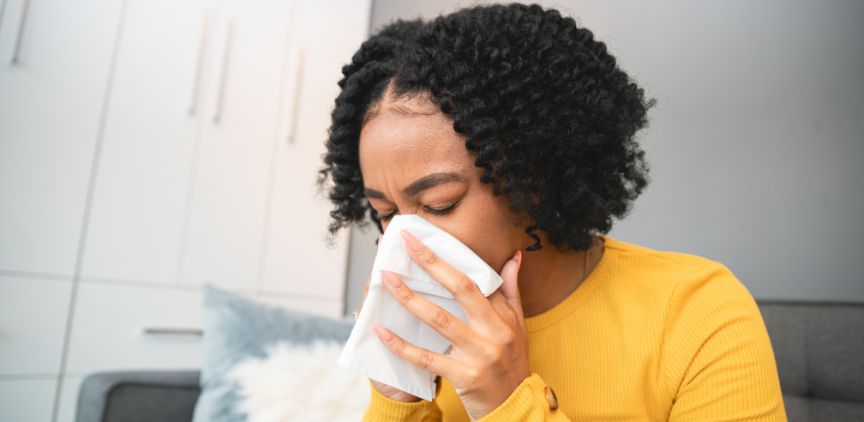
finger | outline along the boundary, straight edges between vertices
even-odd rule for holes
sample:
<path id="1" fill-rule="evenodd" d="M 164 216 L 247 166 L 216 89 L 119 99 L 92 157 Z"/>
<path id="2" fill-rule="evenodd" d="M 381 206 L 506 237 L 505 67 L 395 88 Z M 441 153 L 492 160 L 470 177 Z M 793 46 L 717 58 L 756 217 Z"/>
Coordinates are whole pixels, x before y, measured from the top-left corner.
<path id="1" fill-rule="evenodd" d="M 412 364 L 420 368 L 439 375 L 445 378 L 451 379 L 460 372 L 463 364 L 449 356 L 442 355 L 414 345 L 408 342 L 388 329 L 373 323 L 373 329 L 381 341 L 391 352 Z"/>
<path id="2" fill-rule="evenodd" d="M 471 319 L 484 320 L 494 312 L 490 303 L 472 280 L 457 269 L 439 258 L 412 235 L 404 230 L 400 230 L 412 259 L 416 262 L 428 273 L 445 287 L 463 307 Z"/>
<path id="3" fill-rule="evenodd" d="M 382 271 L 383 283 L 394 297 L 413 314 L 428 324 L 453 344 L 458 347 L 473 348 L 475 337 L 471 335 L 471 330 L 464 322 L 446 310 L 417 294 L 400 279 L 398 275 L 389 271 Z"/>
<path id="4" fill-rule="evenodd" d="M 503 281 L 500 289 L 507 301 L 509 305 L 517 315 L 520 323 L 524 323 L 524 316 L 521 301 L 521 297 L 518 284 L 518 275 L 521 264 L 522 256 L 521 251 L 517 251 L 511 259 L 507 261 L 502 269 L 501 274 Z"/>
<path id="5" fill-rule="evenodd" d="M 499 287 L 499 289 L 492 293 L 488 298 L 494 309 L 497 313 L 503 317 L 506 317 L 507 322 L 511 320 L 515 321 L 518 317 L 514 310 L 511 307 L 506 297 Z"/>

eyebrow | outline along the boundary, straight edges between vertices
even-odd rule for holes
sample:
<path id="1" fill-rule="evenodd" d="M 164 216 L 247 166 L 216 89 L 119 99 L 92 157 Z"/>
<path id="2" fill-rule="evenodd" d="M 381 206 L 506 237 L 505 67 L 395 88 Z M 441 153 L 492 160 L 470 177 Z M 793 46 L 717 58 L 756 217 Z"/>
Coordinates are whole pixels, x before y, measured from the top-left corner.
<path id="1" fill-rule="evenodd" d="M 415 181 L 402 190 L 402 195 L 406 197 L 413 197 L 425 190 L 439 185 L 454 182 L 461 182 L 465 180 L 463 176 L 454 172 L 440 172 L 427 175 Z M 365 188 L 364 192 L 367 197 L 379 199 L 386 199 L 385 195 L 381 192 L 370 188 Z"/>

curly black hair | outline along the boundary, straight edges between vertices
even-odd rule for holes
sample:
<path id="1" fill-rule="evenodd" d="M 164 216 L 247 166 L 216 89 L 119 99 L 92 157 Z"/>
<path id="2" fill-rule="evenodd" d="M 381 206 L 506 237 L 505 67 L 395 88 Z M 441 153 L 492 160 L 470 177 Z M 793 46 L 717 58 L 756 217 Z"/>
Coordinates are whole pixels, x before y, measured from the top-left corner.
<path id="1" fill-rule="evenodd" d="M 543 230 L 558 249 L 588 249 L 594 232 L 607 233 L 612 227 L 612 217 L 621 218 L 629 213 L 633 201 L 650 182 L 644 152 L 633 139 L 637 131 L 647 125 L 646 113 L 657 101 L 645 99 L 643 90 L 619 67 L 603 42 L 595 40 L 592 32 L 554 9 L 514 3 L 467 7 L 429 21 L 417 20 L 394 20 L 365 41 L 342 71 L 341 92 L 336 99 L 318 183 L 322 189 L 332 177 L 329 198 L 335 205 L 329 230 L 331 235 L 354 222 L 364 225 L 366 212 L 382 231 L 379 217 L 366 198 L 358 157 L 359 134 L 367 114 L 380 100 L 389 83 L 397 96 L 424 93 L 453 119 L 453 130 L 465 136 L 465 146 L 476 155 L 475 165 L 484 169 L 480 182 L 492 184 L 494 195 L 506 194 L 512 211 L 532 221 L 525 233 L 536 241 L 528 250 L 542 248 L 535 230 Z"/>

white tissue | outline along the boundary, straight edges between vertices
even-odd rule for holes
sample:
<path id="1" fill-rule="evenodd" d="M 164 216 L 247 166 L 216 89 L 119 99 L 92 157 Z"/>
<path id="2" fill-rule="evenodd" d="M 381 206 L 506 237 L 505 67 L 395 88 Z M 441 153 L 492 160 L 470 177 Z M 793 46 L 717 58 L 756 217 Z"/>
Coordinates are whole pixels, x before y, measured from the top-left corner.
<path id="1" fill-rule="evenodd" d="M 417 215 L 398 215 L 393 217 L 379 242 L 377 254 L 374 261 L 369 290 L 357 320 L 338 360 L 339 365 L 366 377 L 399 389 L 425 400 L 433 400 L 435 392 L 435 374 L 422 369 L 392 353 L 379 339 L 372 329 L 373 323 L 387 328 L 414 345 L 442 354 L 450 345 L 449 341 L 405 308 L 382 284 L 381 269 L 396 273 L 414 291 L 464 321 L 467 317 L 461 306 L 446 289 L 411 259 L 399 232 L 401 228 L 412 234 L 441 259 L 458 269 L 476 283 L 484 296 L 488 296 L 500 287 L 503 281 L 498 273 L 466 246 L 448 233 Z"/>

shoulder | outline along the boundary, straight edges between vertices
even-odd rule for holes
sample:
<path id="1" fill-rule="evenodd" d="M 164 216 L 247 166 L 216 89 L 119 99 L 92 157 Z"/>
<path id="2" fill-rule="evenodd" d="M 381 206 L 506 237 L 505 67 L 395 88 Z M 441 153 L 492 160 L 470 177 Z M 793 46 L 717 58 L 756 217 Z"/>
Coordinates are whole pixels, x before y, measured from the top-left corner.
<path id="1" fill-rule="evenodd" d="M 604 236 L 605 244 L 605 254 L 609 255 L 607 265 L 614 267 L 609 269 L 612 287 L 618 290 L 634 290 L 636 294 L 649 295 L 667 304 L 667 312 L 676 312 L 673 308 L 693 300 L 723 300 L 734 299 L 746 302 L 752 301 L 752 297 L 744 285 L 732 271 L 725 264 L 707 257 L 685 252 L 658 250 L 625 241 L 609 236 Z"/>
<path id="2" fill-rule="evenodd" d="M 659 363 L 666 390 L 672 398 L 696 389 L 703 392 L 725 385 L 740 385 L 738 381 L 729 378 L 739 376 L 770 384 L 776 381 L 776 369 L 771 344 L 758 305 L 749 291 L 728 266 L 718 261 L 692 254 L 651 250 L 630 244 L 624 248 L 634 261 L 634 267 L 656 274 L 655 281 L 669 277 L 660 283 L 662 294 L 657 294 L 658 304 L 662 303 L 659 314 Z M 761 387 L 748 386 L 754 392 Z M 636 264 L 640 259 L 648 264 Z"/>
<path id="3" fill-rule="evenodd" d="M 713 391 L 720 387 L 745 383 L 762 383 L 771 387 L 777 383 L 773 352 L 764 322 L 757 304 L 750 292 L 728 266 L 715 260 L 693 254 L 655 250 L 612 238 L 607 245 L 614 268 L 610 284 L 618 286 L 613 294 L 623 294 L 637 299 L 629 302 L 654 313 L 657 321 L 659 370 L 670 397 L 679 397 L 689 391 Z M 758 391 L 765 386 L 747 385 L 747 389 Z"/>
<path id="4" fill-rule="evenodd" d="M 606 283 L 611 290 L 610 295 L 627 298 L 627 302 L 655 315 L 660 324 L 659 331 L 664 336 L 660 341 L 669 344 L 684 340 L 698 342 L 711 336 L 713 332 L 723 327 L 729 327 L 732 320 L 750 330 L 765 330 L 757 303 L 749 291 L 727 265 L 709 258 L 684 252 L 662 251 L 607 237 L 606 252 L 610 254 L 609 269 L 610 276 Z"/>

